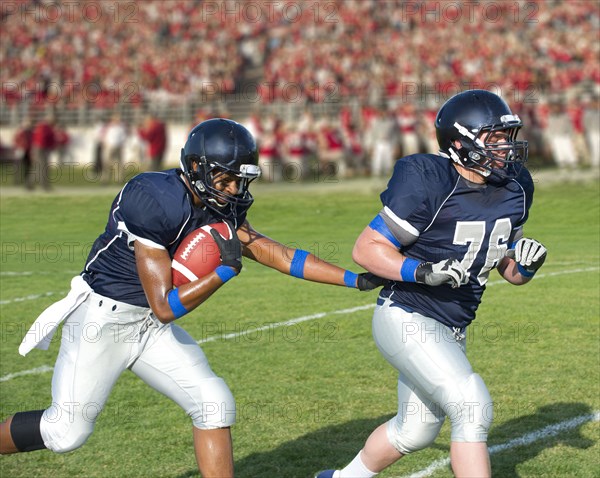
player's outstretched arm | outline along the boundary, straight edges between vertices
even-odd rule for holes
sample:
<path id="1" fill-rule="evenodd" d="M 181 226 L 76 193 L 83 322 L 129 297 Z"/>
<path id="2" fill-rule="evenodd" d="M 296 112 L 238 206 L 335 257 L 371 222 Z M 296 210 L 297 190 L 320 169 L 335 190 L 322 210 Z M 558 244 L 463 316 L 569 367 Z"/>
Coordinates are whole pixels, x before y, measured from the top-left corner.
<path id="1" fill-rule="evenodd" d="M 135 249 L 136 263 L 139 276 L 151 309 L 158 320 L 164 323 L 170 322 L 184 315 L 200 305 L 225 283 L 217 272 L 212 272 L 208 275 L 174 289 L 172 284 L 171 259 L 167 251 L 145 245 L 136 240 L 134 244 Z"/>
<path id="2" fill-rule="evenodd" d="M 244 256 L 288 275 L 311 281 L 355 288 L 362 290 L 371 290 L 382 285 L 384 280 L 369 273 L 357 274 L 330 263 L 307 251 L 286 246 L 261 234 L 253 229 L 247 221 L 238 230 L 238 236 L 243 246 L 243 252 Z"/>
<path id="3" fill-rule="evenodd" d="M 389 237 L 393 237 L 390 231 L 384 231 L 380 228 L 385 225 L 380 225 L 377 230 L 368 225 L 357 239 L 353 251 L 353 258 L 356 263 L 377 276 L 396 281 L 415 282 L 431 286 L 436 286 L 447 284 L 454 288 L 464 285 L 468 279 L 467 273 L 457 260 L 448 258 L 435 263 L 419 261 L 408 257 L 400 252 L 397 245 L 390 241 Z"/>

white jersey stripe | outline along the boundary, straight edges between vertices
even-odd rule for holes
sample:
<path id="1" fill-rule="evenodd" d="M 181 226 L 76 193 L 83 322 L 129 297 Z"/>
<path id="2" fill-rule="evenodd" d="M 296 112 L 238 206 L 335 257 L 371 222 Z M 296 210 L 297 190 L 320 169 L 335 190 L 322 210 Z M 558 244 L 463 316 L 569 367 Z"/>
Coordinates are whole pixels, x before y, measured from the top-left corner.
<path id="1" fill-rule="evenodd" d="M 407 221 L 397 216 L 388 206 L 384 206 L 384 211 L 389 218 L 393 220 L 395 224 L 396 224 L 407 232 L 416 237 L 420 235 L 419 231 Z"/>
<path id="2" fill-rule="evenodd" d="M 461 178 L 460 174 L 452 190 L 440 205 L 439 207 L 435 213 L 432 220 L 426 228 L 425 228 L 423 232 L 427 231 L 432 225 L 435 221 L 437 217 L 437 216 L 445 204 L 454 193 L 456 190 L 459 184 Z"/>

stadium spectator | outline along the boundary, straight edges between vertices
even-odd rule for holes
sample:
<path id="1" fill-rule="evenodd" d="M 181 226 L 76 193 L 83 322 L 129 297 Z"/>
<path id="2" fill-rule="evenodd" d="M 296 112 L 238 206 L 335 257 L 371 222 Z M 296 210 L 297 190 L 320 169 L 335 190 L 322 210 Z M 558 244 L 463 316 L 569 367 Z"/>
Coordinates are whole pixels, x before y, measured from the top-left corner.
<path id="1" fill-rule="evenodd" d="M 371 175 L 376 177 L 389 175 L 392 169 L 395 158 L 398 133 L 398 127 L 389 110 L 378 110 L 375 116 L 371 122 L 367 134 L 368 138 L 367 143 L 371 148 L 371 152 L 370 171 Z"/>
<path id="2" fill-rule="evenodd" d="M 32 166 L 29 170 L 26 180 L 26 188 L 33 189 L 36 185 L 40 185 L 48 192 L 51 188 L 49 174 L 49 162 L 51 154 L 55 147 L 54 127 L 55 119 L 52 115 L 37 123 L 33 129 L 32 138 Z"/>
<path id="3" fill-rule="evenodd" d="M 259 111 L 253 110 L 248 117 L 241 122 L 248 130 L 253 136 L 257 142 L 260 142 L 260 135 L 262 131 L 261 120 L 261 115 Z"/>
<path id="4" fill-rule="evenodd" d="M 347 152 L 339 120 L 323 117 L 318 120 L 315 126 L 317 137 L 318 170 L 320 175 L 327 179 L 336 178 L 346 178 L 348 167 L 347 160 Z"/>
<path id="5" fill-rule="evenodd" d="M 29 176 L 32 165 L 32 149 L 33 131 L 31 119 L 26 118 L 15 134 L 14 141 L 14 146 L 17 164 L 17 169 L 15 179 L 15 183 L 19 184 L 25 181 Z M 27 181 L 26 185 L 29 189 L 31 186 Z"/>
<path id="6" fill-rule="evenodd" d="M 278 136 L 278 132 L 280 127 L 280 119 L 273 115 L 269 115 L 264 120 L 260 129 L 260 133 L 258 142 L 259 154 L 259 165 L 262 171 L 261 180 L 268 182 L 278 181 L 281 177 L 281 159 L 280 144 Z"/>
<path id="7" fill-rule="evenodd" d="M 54 129 L 55 151 L 57 166 L 62 167 L 66 163 L 70 163 L 72 159 L 72 155 L 70 150 L 71 138 L 65 126 L 57 122 Z"/>
<path id="8" fill-rule="evenodd" d="M 598 168 L 600 165 L 600 93 L 591 99 L 587 99 L 584 105 L 584 120 L 583 120 L 586 130 L 586 138 L 590 154 L 589 158 L 589 162 L 592 167 Z"/>
<path id="9" fill-rule="evenodd" d="M 154 115 L 148 115 L 146 118 L 144 123 L 138 131 L 139 136 L 147 143 L 147 152 L 150 163 L 150 170 L 155 171 L 162 169 L 163 160 L 167 145 L 167 131 L 166 124 Z"/>
<path id="10" fill-rule="evenodd" d="M 102 151 L 103 151 L 101 180 L 104 185 L 112 181 L 119 182 L 123 181 L 123 152 L 125 143 L 127 139 L 127 130 L 119 115 L 113 115 L 105 130 L 104 134 Z"/>
<path id="11" fill-rule="evenodd" d="M 556 100 L 550 106 L 546 133 L 551 149 L 555 164 L 561 168 L 574 168 L 578 163 L 574 144 L 572 139 L 574 131 L 572 122 L 568 115 L 564 104 L 560 101 Z"/>
<path id="12" fill-rule="evenodd" d="M 104 154 L 104 140 L 108 123 L 102 114 L 99 122 L 95 125 L 93 133 L 93 159 L 94 169 L 97 176 L 101 177 L 103 169 L 102 165 Z"/>
<path id="13" fill-rule="evenodd" d="M 583 105 L 579 98 L 575 98 L 570 100 L 567 106 L 566 111 L 571 121 L 573 134 L 572 135 L 572 140 L 578 164 L 584 164 L 589 163 L 589 151 L 586 143 L 585 132 L 585 127 L 583 123 L 584 111 Z"/>
<path id="14" fill-rule="evenodd" d="M 435 126 L 435 118 L 437 114 L 436 109 L 429 106 L 423 108 L 423 110 L 418 119 L 417 129 L 420 140 L 421 146 L 418 150 L 431 154 L 437 154 L 439 147 L 437 142 Z"/>
<path id="15" fill-rule="evenodd" d="M 415 106 L 411 101 L 398 106 L 396 113 L 396 121 L 400 132 L 401 156 L 406 156 L 418 153 L 419 151 L 419 138 L 417 133 L 418 121 Z"/>
<path id="16" fill-rule="evenodd" d="M 342 131 L 347 151 L 348 173 L 349 177 L 356 176 L 365 176 L 369 170 L 367 163 L 367 158 L 366 151 L 360 131 L 356 123 L 352 121 L 343 127 Z"/>
<path id="17" fill-rule="evenodd" d="M 282 128 L 282 176 L 284 180 L 295 182 L 300 181 L 306 178 L 309 172 L 308 157 L 308 150 L 305 135 L 296 122 L 291 121 L 284 124 Z"/>

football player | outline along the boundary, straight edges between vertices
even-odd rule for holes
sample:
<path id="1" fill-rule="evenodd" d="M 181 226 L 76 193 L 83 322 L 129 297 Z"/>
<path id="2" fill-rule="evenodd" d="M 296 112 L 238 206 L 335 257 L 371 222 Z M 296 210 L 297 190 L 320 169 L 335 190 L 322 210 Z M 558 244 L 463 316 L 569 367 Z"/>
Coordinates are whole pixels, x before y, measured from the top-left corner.
<path id="1" fill-rule="evenodd" d="M 546 249 L 540 242 L 523 236 L 523 226 L 527 220 L 533 194 L 532 178 L 524 165 L 527 159 L 527 142 L 516 140 L 522 122 L 499 96 L 483 90 L 461 92 L 448 100 L 440 109 L 435 120 L 440 155 L 416 154 L 399 159 L 386 189 L 381 195 L 382 208 L 357 239 L 353 252 L 354 260 L 369 271 L 392 281 L 381 292 L 374 312 L 372 328 L 376 345 L 383 356 L 398 372 L 398 415 L 374 430 L 352 462 L 340 470 L 329 470 L 316 474 L 318 478 L 370 478 L 408 454 L 432 445 L 447 415 L 452 425 L 450 455 L 453 472 L 458 477 L 490 477 L 491 471 L 486 441 L 493 414 L 492 400 L 481 377 L 473 371 L 465 352 L 465 330 L 474 319 L 491 270 L 496 269 L 510 284 L 521 285 L 530 281 L 546 259 Z"/>
<path id="2" fill-rule="evenodd" d="M 253 201 L 248 185 L 260 175 L 256 142 L 246 128 L 233 121 L 219 118 L 205 121 L 193 128 L 181 153 L 181 169 L 142 173 L 127 183 L 113 201 L 105 231 L 95 241 L 82 274 L 73 278 L 69 295 L 42 313 L 21 344 L 20 351 L 23 355 L 35 347 L 46 348 L 58 324 L 64 321 L 61 344 L 52 379 L 52 406 L 47 409 L 15 413 L 0 425 L 0 450 L 2 454 L 48 449 L 60 453 L 76 449 L 87 440 L 115 382 L 124 370 L 129 369 L 149 385 L 173 400 L 192 418 L 196 461 L 203 477 L 233 477 L 233 463 L 230 427 L 235 421 L 236 411 L 233 395 L 223 379 L 214 374 L 199 344 L 174 322 L 200 305 L 227 282 L 238 275 L 242 267 L 242 255 L 286 274 L 307 280 L 367 290 L 380 286 L 382 280 L 369 273 L 356 274 L 333 265 L 303 250 L 287 247 L 255 231 L 245 217 Z M 171 270 L 172 257 L 183 238 L 194 229 L 224 220 L 238 232 L 227 240 L 212 230 L 223 260 L 213 273 L 173 289 Z"/>

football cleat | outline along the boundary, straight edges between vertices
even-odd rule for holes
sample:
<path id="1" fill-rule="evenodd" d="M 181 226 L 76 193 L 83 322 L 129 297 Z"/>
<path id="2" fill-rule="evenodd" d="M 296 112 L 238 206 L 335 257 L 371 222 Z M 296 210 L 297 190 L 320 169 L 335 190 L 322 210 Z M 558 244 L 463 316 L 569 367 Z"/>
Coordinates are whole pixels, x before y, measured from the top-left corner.
<path id="1" fill-rule="evenodd" d="M 318 472 L 315 476 L 314 478 L 333 478 L 333 474 L 334 474 L 336 470 L 323 470 L 325 471 Z"/>

